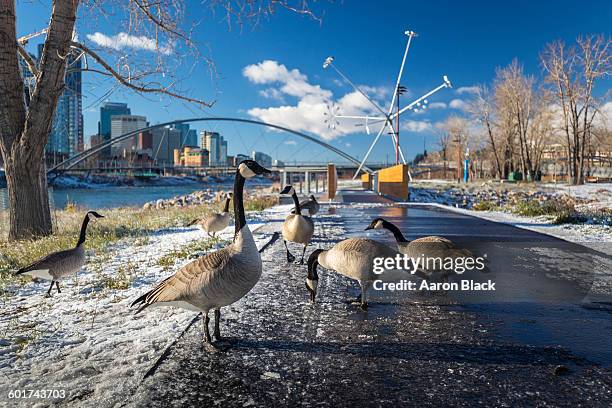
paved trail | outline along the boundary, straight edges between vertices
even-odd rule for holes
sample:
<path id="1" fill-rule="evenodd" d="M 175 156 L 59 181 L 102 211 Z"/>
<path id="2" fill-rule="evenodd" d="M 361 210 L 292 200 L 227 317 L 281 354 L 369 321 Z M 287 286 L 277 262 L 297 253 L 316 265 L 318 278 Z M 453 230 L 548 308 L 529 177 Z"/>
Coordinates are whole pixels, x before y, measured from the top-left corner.
<path id="1" fill-rule="evenodd" d="M 493 297 L 413 293 L 373 293 L 367 313 L 345 302 L 358 294 L 355 283 L 331 273 L 321 272 L 317 305 L 310 305 L 304 284 L 306 267 L 285 264 L 282 240 L 264 252 L 264 277 L 251 293 L 232 308 L 238 318 L 222 322 L 222 332 L 232 338 L 234 347 L 226 353 L 206 354 L 201 347 L 201 325 L 198 320 L 170 350 L 168 356 L 141 385 L 139 392 L 126 402 L 127 406 L 272 406 L 473 406 L 582 405 L 606 407 L 612 405 L 612 326 L 609 284 L 597 271 L 608 260 L 591 251 L 535 233 L 435 209 L 389 206 L 382 204 L 325 206 L 317 220 L 317 246 L 326 247 L 348 236 L 359 235 L 372 217 L 379 215 L 398 223 L 410 239 L 427 233 L 449 236 L 477 253 L 487 252 L 492 270 L 490 276 L 499 282 L 499 292 Z M 282 219 L 273 219 L 260 233 L 270 233 L 279 229 Z M 345 202 L 364 201 L 364 197 L 345 193 Z M 565 266 L 572 260 L 581 259 L 574 266 L 562 267 L 555 263 L 561 258 Z M 568 373 L 552 373 L 558 367 Z M 377 239 L 390 239 L 384 235 L 377 235 Z"/>

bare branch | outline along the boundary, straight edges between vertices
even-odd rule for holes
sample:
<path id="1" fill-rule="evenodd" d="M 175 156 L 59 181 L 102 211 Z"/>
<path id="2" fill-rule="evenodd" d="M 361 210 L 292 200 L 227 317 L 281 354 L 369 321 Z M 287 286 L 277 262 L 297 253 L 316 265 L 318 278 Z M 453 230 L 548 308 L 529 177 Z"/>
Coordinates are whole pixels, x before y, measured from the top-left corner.
<path id="1" fill-rule="evenodd" d="M 143 0 L 142 2 L 138 0 L 129 0 L 135 4 L 138 9 L 152 22 L 156 25 L 163 30 L 168 32 L 184 40 L 188 44 L 193 44 L 192 40 L 186 36 L 186 35 L 171 27 L 167 24 L 153 15 L 149 9 L 153 5 L 157 5 L 157 3 L 149 4 L 147 0 Z"/>
<path id="2" fill-rule="evenodd" d="M 82 50 L 90 56 L 108 72 L 113 77 L 121 84 L 135 91 L 143 93 L 155 93 L 162 94 L 191 103 L 195 103 L 203 106 L 204 107 L 212 107 L 215 102 L 206 102 L 195 98 L 191 98 L 171 91 L 172 85 L 165 87 L 152 87 L 142 86 L 134 84 L 127 79 L 110 66 L 100 55 L 85 45 L 74 41 L 70 43 L 72 47 Z"/>
<path id="3" fill-rule="evenodd" d="M 27 44 L 30 39 L 34 38 L 47 33 L 48 32 L 48 28 L 44 28 L 44 29 L 21 37 L 17 39 L 17 41 L 20 45 L 24 45 Z"/>
<path id="4" fill-rule="evenodd" d="M 36 77 L 38 77 L 39 73 L 38 69 L 34 60 L 18 41 L 17 48 L 19 54 L 23 59 L 28 67 L 29 71 Z"/>

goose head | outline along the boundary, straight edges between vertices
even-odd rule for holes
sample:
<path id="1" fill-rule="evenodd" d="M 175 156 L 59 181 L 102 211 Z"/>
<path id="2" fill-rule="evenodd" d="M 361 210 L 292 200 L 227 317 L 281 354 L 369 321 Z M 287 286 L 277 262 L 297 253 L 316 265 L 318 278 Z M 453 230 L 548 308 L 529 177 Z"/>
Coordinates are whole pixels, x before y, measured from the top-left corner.
<path id="1" fill-rule="evenodd" d="M 89 220 L 94 220 L 98 218 L 104 218 L 104 216 L 100 214 L 95 211 L 89 211 L 87 214 L 87 218 L 88 216 Z"/>
<path id="2" fill-rule="evenodd" d="M 271 171 L 263 167 L 253 160 L 248 159 L 243 161 L 239 164 L 238 169 L 241 175 L 246 179 L 251 178 L 257 175 L 267 174 L 271 173 Z"/>
<path id="3" fill-rule="evenodd" d="M 307 263 L 307 270 L 306 287 L 310 294 L 310 302 L 315 303 L 316 296 L 318 284 L 318 277 L 317 268 L 319 264 L 318 261 L 318 255 L 325 251 L 320 249 L 316 249 L 309 257 Z"/>
<path id="4" fill-rule="evenodd" d="M 295 190 L 292 185 L 288 185 L 284 187 L 284 189 L 279 193 L 282 195 L 291 195 L 295 194 Z"/>
<path id="5" fill-rule="evenodd" d="M 383 229 L 385 228 L 388 221 L 387 221 L 382 218 L 375 218 L 368 226 L 365 230 L 378 229 Z"/>
<path id="6" fill-rule="evenodd" d="M 315 196 L 311 194 L 309 198 L 313 201 L 316 202 L 316 200 Z"/>

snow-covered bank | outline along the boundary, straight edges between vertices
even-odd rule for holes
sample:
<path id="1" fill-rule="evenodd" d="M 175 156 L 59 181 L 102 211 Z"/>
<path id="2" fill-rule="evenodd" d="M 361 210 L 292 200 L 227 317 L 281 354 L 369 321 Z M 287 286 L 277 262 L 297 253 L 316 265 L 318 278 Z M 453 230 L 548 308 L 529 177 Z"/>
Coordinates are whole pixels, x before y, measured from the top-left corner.
<path id="1" fill-rule="evenodd" d="M 207 238 L 204 232 L 196 228 L 175 228 L 156 232 L 147 238 L 119 242 L 104 260 L 88 253 L 88 263 L 75 279 L 62 282 L 62 293 L 45 298 L 48 282 L 30 283 L 22 287 L 13 287 L 14 295 L 3 299 L 0 320 L 0 404 L 4 403 L 10 389 L 49 389 L 64 390 L 67 397 L 63 402 L 71 401 L 78 406 L 81 399 L 86 397 L 88 405 L 114 406 L 132 393 L 145 373 L 168 345 L 172 343 L 194 317 L 194 313 L 173 308 L 156 308 L 134 317 L 128 305 L 147 289 L 192 259 L 181 259 L 166 269 L 167 264 L 160 261 L 166 255 L 183 248 L 190 243 Z M 255 231 L 264 223 L 258 221 L 274 215 L 278 209 L 270 209 L 269 216 L 266 211 L 248 214 L 251 230 Z M 128 277 L 126 289 L 115 289 L 108 281 L 121 277 Z M 233 225 L 222 232 L 221 239 L 230 240 L 233 235 Z M 49 400 L 20 400 L 25 405 L 36 403 L 48 404 Z M 255 235 L 258 246 L 263 245 L 269 235 Z"/>
<path id="2" fill-rule="evenodd" d="M 485 183 L 465 185 L 456 185 L 426 181 L 420 181 L 411 186 L 410 203 L 431 204 L 497 222 L 506 223 L 521 228 L 528 229 L 580 244 L 607 254 L 612 254 L 612 226 L 610 221 L 612 217 L 612 184 L 591 184 L 580 186 L 570 186 L 561 184 L 515 185 Z M 551 215 L 533 216 L 526 216 L 513 213 L 506 209 L 517 203 L 532 201 L 545 203 L 554 199 L 573 207 L 583 218 L 582 222 L 570 223 L 560 223 Z M 483 202 L 489 202 L 500 209 L 485 211 L 474 211 L 475 205 Z"/>
<path id="3" fill-rule="evenodd" d="M 402 204 L 416 205 L 433 206 L 447 210 L 481 218 L 491 221 L 508 224 L 516 227 L 533 231 L 559 238 L 569 242 L 576 243 L 612 256 L 612 227 L 605 225 L 571 224 L 567 224 L 557 225 L 550 222 L 549 218 L 545 217 L 527 217 L 499 211 L 476 211 L 459 208 L 436 203 L 416 203 L 411 202 Z"/>

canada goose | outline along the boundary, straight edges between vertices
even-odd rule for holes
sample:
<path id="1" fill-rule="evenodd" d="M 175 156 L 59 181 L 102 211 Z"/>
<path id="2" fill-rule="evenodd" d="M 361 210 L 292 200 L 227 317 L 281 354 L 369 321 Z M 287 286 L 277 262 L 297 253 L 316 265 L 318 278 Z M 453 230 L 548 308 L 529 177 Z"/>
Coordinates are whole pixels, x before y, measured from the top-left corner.
<path id="1" fill-rule="evenodd" d="M 192 225 L 197 222 L 202 228 L 210 236 L 215 237 L 215 234 L 225 229 L 229 224 L 230 219 L 229 208 L 229 204 L 231 200 L 231 192 L 226 195 L 223 211 L 219 213 L 215 213 L 208 216 L 200 220 L 194 221 L 188 225 Z"/>
<path id="2" fill-rule="evenodd" d="M 424 256 L 430 258 L 457 258 L 462 257 L 469 258 L 474 256 L 469 250 L 457 248 L 453 242 L 446 238 L 438 236 L 427 236 L 416 239 L 412 241 L 408 241 L 397 226 L 390 222 L 382 218 L 375 218 L 365 230 L 376 229 L 386 229 L 392 232 L 395 238 L 399 251 L 403 254 L 407 255 L 412 258 L 416 258 Z M 437 269 L 431 270 L 424 269 L 426 273 L 425 278 L 431 278 L 433 272 L 441 272 Z M 446 279 L 449 275 L 445 273 L 442 278 Z"/>
<path id="3" fill-rule="evenodd" d="M 361 293 L 356 300 L 362 309 L 366 309 L 368 305 L 366 293 L 373 281 L 382 278 L 373 272 L 374 258 L 395 258 L 399 253 L 388 246 L 370 239 L 360 238 L 351 238 L 339 242 L 327 250 L 317 249 L 310 255 L 307 263 L 308 271 L 306 282 L 306 286 L 310 294 L 310 299 L 314 304 L 317 291 L 318 279 L 317 266 L 319 265 L 335 271 L 340 274 L 358 281 L 361 289 Z"/>
<path id="4" fill-rule="evenodd" d="M 290 184 L 282 190 L 280 194 L 286 194 L 292 196 L 295 206 L 295 214 L 291 214 L 287 216 L 284 222 L 282 230 L 287 257 L 287 262 L 292 262 L 296 259 L 290 252 L 287 245 L 287 241 L 303 244 L 304 246 L 300 263 L 303 264 L 305 251 L 314 233 L 314 223 L 310 217 L 302 215 L 301 210 L 301 206 L 294 188 Z"/>
<path id="5" fill-rule="evenodd" d="M 85 261 L 85 251 L 83 245 L 86 239 L 86 233 L 88 224 L 92 217 L 99 218 L 105 218 L 95 211 L 89 211 L 85 216 L 81 228 L 79 238 L 75 247 L 70 249 L 54 252 L 38 260 L 27 266 L 20 269 L 15 273 L 17 275 L 24 274 L 51 281 L 50 287 L 45 296 L 50 297 L 54 282 L 58 293 L 61 293 L 59 285 L 59 279 L 77 273 L 82 267 Z"/>
<path id="6" fill-rule="evenodd" d="M 300 202 L 300 207 L 302 211 L 307 210 L 308 210 L 310 216 L 313 217 L 312 216 L 317 214 L 320 208 L 320 206 L 315 197 L 311 194 L 308 200 L 304 200 Z M 296 214 L 296 210 L 294 207 L 291 212 L 292 214 Z"/>
<path id="7" fill-rule="evenodd" d="M 203 312 L 204 342 L 206 347 L 218 348 L 222 344 L 219 326 L 220 308 L 236 302 L 248 293 L 258 281 L 262 272 L 262 261 L 254 240 L 246 222 L 243 198 L 245 179 L 271 172 L 252 160 L 243 160 L 238 167 L 235 176 L 233 203 L 236 221 L 234 241 L 223 249 L 205 255 L 193 261 L 180 269 L 173 275 L 160 282 L 152 289 L 134 301 L 131 306 L 139 305 L 136 315 L 149 306 L 175 306 L 194 311 Z M 209 322 L 208 311 L 214 309 L 215 322 L 214 333 L 216 344 L 212 343 L 208 326 Z"/>

